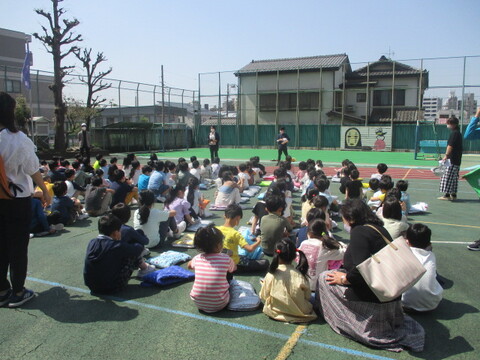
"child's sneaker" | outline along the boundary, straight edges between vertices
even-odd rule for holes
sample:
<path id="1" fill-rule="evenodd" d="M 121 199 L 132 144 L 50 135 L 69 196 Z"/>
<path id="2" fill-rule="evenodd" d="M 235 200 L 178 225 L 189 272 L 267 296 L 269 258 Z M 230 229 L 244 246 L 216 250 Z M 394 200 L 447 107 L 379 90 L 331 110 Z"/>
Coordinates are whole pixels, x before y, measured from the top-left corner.
<path id="1" fill-rule="evenodd" d="M 143 257 L 148 257 L 151 253 L 149 249 L 148 248 L 144 248 L 140 256 Z"/>
<path id="2" fill-rule="evenodd" d="M 471 244 L 467 246 L 468 249 L 474 251 L 480 251 L 480 239 Z"/>
<path id="3" fill-rule="evenodd" d="M 61 231 L 65 228 L 64 227 L 63 223 L 59 223 L 57 224 L 53 224 L 49 227 L 57 231 Z"/>
<path id="4" fill-rule="evenodd" d="M 86 214 L 82 214 L 78 215 L 77 219 L 79 220 L 83 220 L 89 218 L 89 215 L 85 213 Z"/>
<path id="5" fill-rule="evenodd" d="M 31 290 L 27 289 L 24 289 L 22 295 L 18 296 L 13 294 L 10 298 L 8 303 L 8 307 L 10 308 L 14 308 L 18 307 L 31 300 L 35 297 L 35 293 Z"/>
<path id="6" fill-rule="evenodd" d="M 146 269 L 142 269 L 138 270 L 137 277 L 139 278 L 143 278 L 143 276 L 144 276 L 155 271 L 156 271 L 156 267 L 152 265 L 148 264 Z"/>
<path id="7" fill-rule="evenodd" d="M 2 307 L 9 303 L 11 295 L 12 295 L 12 290 L 10 289 L 8 289 L 7 293 L 5 295 L 1 296 L 0 297 L 0 307 Z"/>

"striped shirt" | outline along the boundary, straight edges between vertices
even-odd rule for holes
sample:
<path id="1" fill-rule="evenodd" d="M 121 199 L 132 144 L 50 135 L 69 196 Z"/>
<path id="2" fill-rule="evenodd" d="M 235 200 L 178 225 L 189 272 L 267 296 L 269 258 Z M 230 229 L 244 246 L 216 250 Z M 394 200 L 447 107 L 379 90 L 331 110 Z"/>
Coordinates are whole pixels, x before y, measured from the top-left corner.
<path id="1" fill-rule="evenodd" d="M 195 269 L 195 280 L 190 295 L 191 298 L 199 309 L 209 313 L 219 311 L 226 307 L 230 299 L 229 294 L 229 284 L 226 278 L 228 272 L 233 272 L 236 268 L 232 259 L 227 255 L 223 253 L 203 254 L 203 253 L 194 257 L 191 262 L 191 267 Z"/>

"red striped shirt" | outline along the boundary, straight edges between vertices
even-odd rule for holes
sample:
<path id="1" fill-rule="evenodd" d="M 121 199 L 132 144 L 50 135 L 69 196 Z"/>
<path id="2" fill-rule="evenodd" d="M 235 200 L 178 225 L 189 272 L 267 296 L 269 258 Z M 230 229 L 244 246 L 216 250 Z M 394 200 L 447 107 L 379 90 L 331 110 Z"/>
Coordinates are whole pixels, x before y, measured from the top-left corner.
<path id="1" fill-rule="evenodd" d="M 228 272 L 233 272 L 235 269 L 235 265 L 232 259 L 227 255 L 223 253 L 215 253 L 211 254 L 199 254 L 192 259 L 191 265 L 195 270 L 195 280 L 190 295 L 191 298 L 199 309 L 208 312 L 215 312 L 224 309 L 229 301 L 229 285 L 226 277 Z"/>

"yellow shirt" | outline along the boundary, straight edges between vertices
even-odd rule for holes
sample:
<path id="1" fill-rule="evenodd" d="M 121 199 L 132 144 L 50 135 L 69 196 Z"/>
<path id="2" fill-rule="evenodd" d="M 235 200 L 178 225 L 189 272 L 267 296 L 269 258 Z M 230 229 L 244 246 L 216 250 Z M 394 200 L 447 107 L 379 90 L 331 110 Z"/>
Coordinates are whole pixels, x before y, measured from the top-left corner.
<path id="1" fill-rule="evenodd" d="M 45 182 L 44 183 L 45 185 L 51 198 L 53 199 L 54 195 L 53 190 L 53 183 Z M 40 187 L 37 186 L 35 190 L 36 191 L 41 191 Z"/>
<path id="2" fill-rule="evenodd" d="M 310 210 L 314 207 L 313 202 L 306 200 L 308 201 L 306 201 L 302 203 L 301 216 L 301 220 L 302 222 L 306 222 L 306 217 L 309 211 Z"/>
<path id="3" fill-rule="evenodd" d="M 233 254 L 231 257 L 235 264 L 238 264 L 240 260 L 238 253 L 238 245 L 242 248 L 246 245 L 248 245 L 247 241 L 243 237 L 236 229 L 229 227 L 221 226 L 217 226 L 217 229 L 221 231 L 224 236 L 224 248 L 231 250 Z"/>
<path id="4" fill-rule="evenodd" d="M 93 165 L 94 170 L 97 170 L 101 168 L 100 163 L 98 160 L 96 160 Z"/>
<path id="5" fill-rule="evenodd" d="M 309 322 L 315 320 L 317 317 L 309 300 L 311 295 L 310 286 L 308 280 L 297 270 L 291 265 L 280 264 L 274 274 L 269 273 L 265 276 L 263 284 L 259 295 L 264 304 L 263 312 L 269 317 L 279 321 L 290 322 Z"/>

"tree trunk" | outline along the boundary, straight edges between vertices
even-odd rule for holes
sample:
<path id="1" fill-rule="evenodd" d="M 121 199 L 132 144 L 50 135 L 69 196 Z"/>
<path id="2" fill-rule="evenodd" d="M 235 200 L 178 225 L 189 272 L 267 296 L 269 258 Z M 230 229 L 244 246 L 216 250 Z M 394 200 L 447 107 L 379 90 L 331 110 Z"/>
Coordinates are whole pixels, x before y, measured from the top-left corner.
<path id="1" fill-rule="evenodd" d="M 63 71 L 61 67 L 61 53 L 59 33 L 54 31 L 53 34 L 53 42 L 52 51 L 54 66 L 54 83 L 52 89 L 54 95 L 55 115 L 55 138 L 54 149 L 58 151 L 63 151 L 66 149 L 65 134 L 65 130 L 64 126 L 65 122 L 65 105 L 63 101 Z M 53 13 L 55 28 L 60 29 L 59 22 L 58 3 L 53 1 L 54 9 Z"/>

